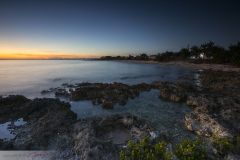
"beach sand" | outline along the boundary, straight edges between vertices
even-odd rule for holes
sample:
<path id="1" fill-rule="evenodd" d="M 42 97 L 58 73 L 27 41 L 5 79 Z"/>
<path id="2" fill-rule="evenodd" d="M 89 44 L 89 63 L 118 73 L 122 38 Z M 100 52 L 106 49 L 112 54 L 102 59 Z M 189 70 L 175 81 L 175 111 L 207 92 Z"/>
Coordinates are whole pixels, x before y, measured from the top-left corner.
<path id="1" fill-rule="evenodd" d="M 240 67 L 230 65 L 220 64 L 205 64 L 207 63 L 197 64 L 184 61 L 180 61 L 164 62 L 150 61 L 134 60 L 122 60 L 125 62 L 130 63 L 134 63 L 151 64 L 156 64 L 177 65 L 183 67 L 199 70 L 207 70 L 224 71 L 233 71 L 238 72 L 240 71 Z"/>

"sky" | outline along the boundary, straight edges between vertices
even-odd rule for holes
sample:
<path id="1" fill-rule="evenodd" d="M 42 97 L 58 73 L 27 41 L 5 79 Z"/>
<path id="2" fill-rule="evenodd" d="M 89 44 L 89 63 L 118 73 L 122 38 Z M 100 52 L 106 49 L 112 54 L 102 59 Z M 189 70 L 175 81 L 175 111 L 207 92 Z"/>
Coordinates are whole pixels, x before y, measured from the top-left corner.
<path id="1" fill-rule="evenodd" d="M 208 1 L 184 0 L 167 0 L 167 1 L 153 0 L 77 0 L 0 0 L 0 59 L 16 58 L 23 59 L 28 58 L 32 59 L 37 58 L 87 58 L 98 57 L 106 55 L 124 55 L 142 53 L 154 54 L 169 50 L 176 51 L 183 47 L 190 45 L 198 45 L 207 41 L 214 41 L 217 45 L 227 46 L 240 40 L 240 11 L 238 2 L 229 0 Z"/>

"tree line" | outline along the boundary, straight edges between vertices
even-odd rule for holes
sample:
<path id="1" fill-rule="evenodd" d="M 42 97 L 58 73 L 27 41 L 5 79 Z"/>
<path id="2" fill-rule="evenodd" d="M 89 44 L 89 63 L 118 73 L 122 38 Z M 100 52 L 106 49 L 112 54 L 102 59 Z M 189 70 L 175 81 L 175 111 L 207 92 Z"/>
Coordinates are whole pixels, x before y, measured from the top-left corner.
<path id="1" fill-rule="evenodd" d="M 160 53 L 153 55 L 149 55 L 145 53 L 140 54 L 135 56 L 131 55 L 127 56 L 106 56 L 99 58 L 102 60 L 142 60 L 147 61 L 149 60 L 162 62 L 177 61 L 188 61 L 196 63 L 210 63 L 227 64 L 240 65 L 240 42 L 235 43 L 237 44 L 232 44 L 226 48 L 217 45 L 213 42 L 212 41 L 201 44 L 200 46 L 195 45 L 191 47 L 183 48 L 176 52 L 170 51 L 168 51 Z"/>

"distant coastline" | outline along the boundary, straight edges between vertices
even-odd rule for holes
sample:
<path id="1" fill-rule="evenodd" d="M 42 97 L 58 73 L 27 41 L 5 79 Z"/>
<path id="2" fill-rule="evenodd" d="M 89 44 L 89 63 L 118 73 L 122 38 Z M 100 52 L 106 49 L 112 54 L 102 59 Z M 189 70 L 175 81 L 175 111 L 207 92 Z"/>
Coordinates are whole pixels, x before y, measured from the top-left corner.
<path id="1" fill-rule="evenodd" d="M 235 66 L 230 64 L 218 64 L 200 63 L 193 63 L 186 61 L 180 61 L 162 62 L 152 61 L 134 60 L 121 60 L 120 62 L 134 63 L 143 64 L 156 64 L 173 65 L 177 65 L 182 67 L 194 69 L 201 70 L 208 70 L 231 71 L 235 71 L 239 72 L 240 71 L 240 67 L 239 66 Z"/>
<path id="2" fill-rule="evenodd" d="M 45 61 L 49 61 L 74 60 L 79 61 L 77 60 L 86 61 L 111 61 L 128 63 L 145 64 L 157 64 L 172 65 L 176 65 L 182 67 L 199 70 L 211 70 L 228 71 L 235 71 L 239 72 L 240 70 L 240 65 L 226 64 L 209 63 L 207 62 L 197 63 L 194 61 L 179 60 L 165 61 L 161 61 L 161 62 L 154 60 L 119 60 L 110 60 L 98 58 L 84 58 L 78 59 L 72 58 L 74 59 L 0 59 L 0 61 L 26 61 L 37 61 L 41 60 Z"/>
<path id="3" fill-rule="evenodd" d="M 1 60 L 99 60 L 99 58 L 55 58 L 53 59 L 0 59 Z"/>
<path id="4" fill-rule="evenodd" d="M 240 66 L 240 42 L 235 43 L 237 44 L 230 45 L 226 48 L 217 45 L 213 42 L 209 41 L 211 42 L 204 43 L 199 46 L 193 46 L 185 48 L 183 48 L 176 52 L 170 51 L 168 51 L 151 55 L 149 55 L 146 53 L 142 53 L 134 56 L 130 54 L 129 56 L 104 56 L 99 58 L 102 60 L 127 60 L 132 61 L 130 60 L 145 61 L 150 61 L 150 63 L 153 63 L 153 61 L 160 62 L 174 62 L 178 61 L 199 64 L 220 64 L 229 65 Z"/>

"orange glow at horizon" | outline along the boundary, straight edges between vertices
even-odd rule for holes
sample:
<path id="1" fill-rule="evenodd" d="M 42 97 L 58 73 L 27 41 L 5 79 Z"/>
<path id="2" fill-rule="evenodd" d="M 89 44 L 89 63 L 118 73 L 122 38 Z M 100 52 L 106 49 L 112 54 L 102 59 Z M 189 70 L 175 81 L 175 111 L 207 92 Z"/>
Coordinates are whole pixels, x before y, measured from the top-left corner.
<path id="1" fill-rule="evenodd" d="M 95 54 L 83 53 L 74 53 L 76 54 L 70 53 L 56 53 L 48 52 L 50 53 L 44 52 L 46 53 L 38 52 L 32 52 L 26 51 L 16 52 L 12 52 L 1 50 L 0 51 L 0 59 L 4 60 L 5 59 L 71 59 L 88 58 L 96 58 L 100 57 Z"/>

